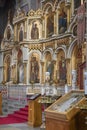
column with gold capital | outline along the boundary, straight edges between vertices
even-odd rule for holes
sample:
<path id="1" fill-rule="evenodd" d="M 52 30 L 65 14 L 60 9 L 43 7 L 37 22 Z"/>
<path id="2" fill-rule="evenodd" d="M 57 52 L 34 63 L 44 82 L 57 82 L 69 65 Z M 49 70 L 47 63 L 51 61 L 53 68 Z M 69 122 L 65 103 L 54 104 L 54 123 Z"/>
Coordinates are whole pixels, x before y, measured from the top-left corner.
<path id="1" fill-rule="evenodd" d="M 71 9 L 70 6 L 71 8 L 71 3 L 70 2 L 66 2 L 67 14 L 67 28 L 69 26 L 70 22 L 71 13 Z"/>

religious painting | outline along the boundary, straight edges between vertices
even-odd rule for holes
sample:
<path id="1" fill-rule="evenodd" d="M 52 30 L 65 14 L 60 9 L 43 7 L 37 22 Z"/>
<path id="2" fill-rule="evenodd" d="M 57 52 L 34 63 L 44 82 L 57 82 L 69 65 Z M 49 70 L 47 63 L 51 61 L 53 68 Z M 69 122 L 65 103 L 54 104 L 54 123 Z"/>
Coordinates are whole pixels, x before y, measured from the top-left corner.
<path id="1" fill-rule="evenodd" d="M 49 72 L 50 80 L 49 78 L 50 81 L 53 80 L 53 76 L 54 68 L 54 64 L 52 60 L 52 58 L 50 52 L 47 52 L 46 55 L 46 72 Z"/>
<path id="2" fill-rule="evenodd" d="M 32 24 L 31 33 L 31 39 L 39 39 L 39 29 L 37 25 L 38 24 L 33 22 Z"/>
<path id="3" fill-rule="evenodd" d="M 65 32 L 67 28 L 67 17 L 66 12 L 62 9 L 61 13 L 60 11 L 59 20 L 59 32 L 60 34 Z"/>
<path id="4" fill-rule="evenodd" d="M 37 58 L 38 57 L 33 56 L 31 57 L 30 66 L 30 82 L 39 83 L 39 64 Z"/>
<path id="5" fill-rule="evenodd" d="M 52 9 L 50 7 L 49 11 L 49 15 L 47 19 L 47 37 L 49 37 L 53 35 L 54 33 L 54 15 L 52 13 Z"/>
<path id="6" fill-rule="evenodd" d="M 19 67 L 19 83 L 23 83 L 24 81 L 24 65 L 22 63 Z"/>
<path id="7" fill-rule="evenodd" d="M 59 62 L 59 80 L 66 81 L 66 62 L 64 57 L 62 55 L 61 58 Z"/>
<path id="8" fill-rule="evenodd" d="M 19 41 L 23 41 L 23 27 L 20 27 L 19 36 Z"/>
<path id="9" fill-rule="evenodd" d="M 50 76 L 50 80 L 53 80 L 53 75 L 54 69 L 54 65 L 53 61 L 48 61 L 47 64 L 47 72 L 49 72 Z"/>
<path id="10" fill-rule="evenodd" d="M 17 56 L 18 60 L 18 63 L 22 62 L 22 57 L 23 55 L 21 49 L 19 49 L 18 52 Z"/>

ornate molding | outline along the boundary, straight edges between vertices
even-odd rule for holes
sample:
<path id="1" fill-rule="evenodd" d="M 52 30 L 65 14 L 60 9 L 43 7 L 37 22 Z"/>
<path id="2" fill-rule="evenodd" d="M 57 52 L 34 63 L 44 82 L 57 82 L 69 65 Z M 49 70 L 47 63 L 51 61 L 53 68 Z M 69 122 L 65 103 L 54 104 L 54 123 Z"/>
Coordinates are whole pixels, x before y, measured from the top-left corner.
<path id="1" fill-rule="evenodd" d="M 43 50 L 43 46 L 40 44 L 31 44 L 33 45 L 29 45 L 29 50 L 35 50 L 33 49 L 41 51 Z"/>
<path id="2" fill-rule="evenodd" d="M 57 42 L 57 44 L 58 46 L 64 44 L 65 45 L 69 44 L 69 38 L 62 38 L 64 39 L 59 39 Z"/>

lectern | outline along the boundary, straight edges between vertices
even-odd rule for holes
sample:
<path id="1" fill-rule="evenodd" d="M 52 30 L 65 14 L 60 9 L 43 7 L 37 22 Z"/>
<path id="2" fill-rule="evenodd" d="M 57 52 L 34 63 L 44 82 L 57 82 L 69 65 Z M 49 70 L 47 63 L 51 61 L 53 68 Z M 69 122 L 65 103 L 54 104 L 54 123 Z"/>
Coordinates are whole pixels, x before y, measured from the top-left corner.
<path id="1" fill-rule="evenodd" d="M 40 99 L 40 94 L 35 94 L 33 95 L 28 97 L 28 124 L 31 126 L 36 127 L 41 125 L 42 121 L 42 112 L 41 105 L 42 104 L 38 103 L 39 97 Z"/>
<path id="2" fill-rule="evenodd" d="M 45 110 L 46 120 L 46 130 L 79 130 L 78 127 L 78 115 L 80 111 L 80 109 L 75 108 L 82 103 L 84 102 L 84 92 L 82 90 L 78 90 L 74 91 L 74 90 L 66 94 L 59 99 L 49 107 Z"/>

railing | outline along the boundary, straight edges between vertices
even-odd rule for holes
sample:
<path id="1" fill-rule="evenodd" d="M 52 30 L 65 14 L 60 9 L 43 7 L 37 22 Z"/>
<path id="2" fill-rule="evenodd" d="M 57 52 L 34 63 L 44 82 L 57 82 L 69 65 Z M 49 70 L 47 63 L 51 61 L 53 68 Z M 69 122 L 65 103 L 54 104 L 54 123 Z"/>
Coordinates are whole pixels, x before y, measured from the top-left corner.
<path id="1" fill-rule="evenodd" d="M 28 93 L 41 93 L 41 85 L 39 84 L 34 85 L 32 89 L 32 85 L 24 85 L 20 84 L 22 85 L 16 84 L 13 85 L 5 85 L 7 86 L 0 85 L 0 91 L 2 92 L 2 96 L 3 98 L 7 98 L 11 99 L 11 98 L 20 100 L 25 99 L 26 99 L 27 92 Z M 65 93 L 65 87 L 64 86 L 60 87 L 62 86 L 58 86 L 57 89 L 57 94 L 60 95 L 64 95 Z M 69 87 L 68 89 L 70 92 L 71 88 L 71 87 Z M 44 87 L 46 87 L 45 85 Z"/>

